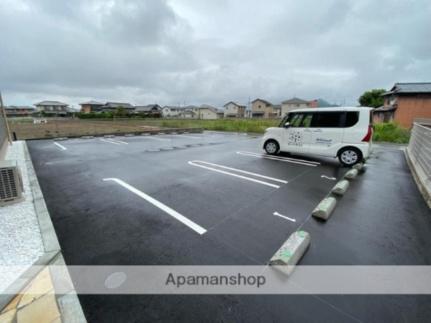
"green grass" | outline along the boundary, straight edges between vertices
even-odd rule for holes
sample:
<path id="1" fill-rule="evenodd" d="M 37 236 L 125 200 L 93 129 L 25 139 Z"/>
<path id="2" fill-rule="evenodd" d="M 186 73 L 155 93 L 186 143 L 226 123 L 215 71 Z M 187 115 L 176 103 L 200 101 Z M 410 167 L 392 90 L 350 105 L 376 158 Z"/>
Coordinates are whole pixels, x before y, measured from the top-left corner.
<path id="1" fill-rule="evenodd" d="M 410 136 L 410 131 L 407 129 L 402 127 L 395 123 L 391 122 L 392 123 L 382 123 L 374 125 L 374 130 L 373 141 L 379 141 L 397 143 L 408 143 Z"/>
<path id="2" fill-rule="evenodd" d="M 262 133 L 264 132 L 266 128 L 276 126 L 280 123 L 280 119 L 228 119 L 206 120 L 183 120 L 185 119 L 177 120 L 162 119 L 158 120 L 146 120 L 142 122 L 151 125 L 159 126 L 169 128 L 202 128 L 206 130 L 224 131 L 239 132 Z"/>

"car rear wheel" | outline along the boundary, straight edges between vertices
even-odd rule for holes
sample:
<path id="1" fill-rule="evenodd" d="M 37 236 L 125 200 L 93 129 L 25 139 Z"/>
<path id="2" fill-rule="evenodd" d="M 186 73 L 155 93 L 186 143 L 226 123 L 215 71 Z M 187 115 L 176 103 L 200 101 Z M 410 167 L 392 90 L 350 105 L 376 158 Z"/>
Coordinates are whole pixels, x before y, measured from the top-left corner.
<path id="1" fill-rule="evenodd" d="M 274 140 L 269 140 L 265 142 L 264 148 L 267 154 L 274 155 L 278 153 L 279 151 L 279 147 L 278 143 Z"/>
<path id="2" fill-rule="evenodd" d="M 338 155 L 339 161 L 345 166 L 352 166 L 358 163 L 362 160 L 362 154 L 360 150 L 356 148 L 352 147 L 348 147 L 341 149 Z"/>

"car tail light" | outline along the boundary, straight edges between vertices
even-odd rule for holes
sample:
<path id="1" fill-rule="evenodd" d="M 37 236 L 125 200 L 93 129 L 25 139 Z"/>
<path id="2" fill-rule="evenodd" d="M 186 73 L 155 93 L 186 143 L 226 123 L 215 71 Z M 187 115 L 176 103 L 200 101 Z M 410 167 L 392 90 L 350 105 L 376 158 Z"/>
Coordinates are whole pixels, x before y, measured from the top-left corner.
<path id="1" fill-rule="evenodd" d="M 371 125 L 370 126 L 369 124 L 367 133 L 362 140 L 364 142 L 370 142 L 370 141 L 372 138 L 373 133 L 373 129 Z"/>

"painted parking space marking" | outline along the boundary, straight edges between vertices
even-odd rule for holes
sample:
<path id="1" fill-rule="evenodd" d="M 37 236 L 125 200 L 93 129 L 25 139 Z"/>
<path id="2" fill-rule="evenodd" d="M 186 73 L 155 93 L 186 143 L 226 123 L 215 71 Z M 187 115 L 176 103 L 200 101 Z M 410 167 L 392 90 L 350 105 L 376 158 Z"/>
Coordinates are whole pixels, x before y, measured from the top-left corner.
<path id="1" fill-rule="evenodd" d="M 276 216 L 283 218 L 292 222 L 296 222 L 296 219 L 288 217 L 277 212 L 273 212 L 273 215 Z"/>
<path id="2" fill-rule="evenodd" d="M 116 145 L 122 145 L 121 143 L 112 141 L 110 140 L 104 139 L 100 139 L 100 141 L 113 144 Z"/>
<path id="3" fill-rule="evenodd" d="M 273 160 L 291 163 L 298 164 L 311 167 L 316 167 L 322 164 L 318 162 L 317 162 L 298 159 L 285 157 L 275 156 L 258 153 L 242 151 L 237 151 L 236 153 L 240 155 L 251 157 L 268 159 Z"/>
<path id="4" fill-rule="evenodd" d="M 55 145 L 60 148 L 60 149 L 64 151 L 68 149 L 67 148 L 60 144 L 56 142 L 54 142 L 54 146 Z"/>
<path id="5" fill-rule="evenodd" d="M 323 178 L 334 181 L 337 179 L 334 177 L 330 177 L 325 175 L 321 175 L 321 178 Z"/>
<path id="6" fill-rule="evenodd" d="M 265 179 L 285 184 L 289 183 L 287 181 L 275 178 L 238 169 L 216 164 L 197 160 L 189 161 L 188 164 L 194 166 L 198 167 L 223 174 L 239 178 L 264 185 L 275 188 L 280 188 L 280 186 L 269 182 L 267 182 L 254 178 L 252 177 L 264 178 Z M 235 172 L 249 175 L 253 177 L 246 176 L 222 170 L 223 169 L 227 169 Z"/>
<path id="7" fill-rule="evenodd" d="M 102 181 L 111 181 L 116 183 L 138 196 L 144 199 L 148 202 L 155 206 L 179 221 L 201 235 L 206 234 L 207 230 L 184 216 L 179 213 L 168 206 L 141 191 L 118 178 L 106 178 Z"/>
<path id="8" fill-rule="evenodd" d="M 115 139 L 110 138 L 106 140 L 122 144 L 128 145 L 130 143 L 116 139 Z"/>
<path id="9" fill-rule="evenodd" d="M 243 170 L 218 164 L 203 161 L 197 160 L 195 160 L 191 162 L 204 164 L 221 168 L 226 169 L 245 174 L 250 175 L 256 177 L 267 179 L 273 181 L 279 182 L 287 185 L 288 181 L 276 178 L 247 171 Z"/>

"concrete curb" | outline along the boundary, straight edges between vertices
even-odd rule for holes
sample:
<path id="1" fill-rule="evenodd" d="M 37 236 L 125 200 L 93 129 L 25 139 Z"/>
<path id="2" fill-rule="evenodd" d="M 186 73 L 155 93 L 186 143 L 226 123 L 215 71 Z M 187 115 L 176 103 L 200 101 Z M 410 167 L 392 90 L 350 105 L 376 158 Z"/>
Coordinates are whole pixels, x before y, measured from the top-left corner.
<path id="1" fill-rule="evenodd" d="M 330 216 L 335 207 L 337 202 L 335 197 L 329 196 L 322 200 L 312 212 L 312 216 L 325 220 L 327 220 Z"/>
<path id="2" fill-rule="evenodd" d="M 347 190 L 349 186 L 349 181 L 347 180 L 341 180 L 332 188 L 331 193 L 335 194 L 336 195 L 340 196 L 344 195 L 344 194 Z"/>
<path id="3" fill-rule="evenodd" d="M 303 256 L 310 244 L 311 238 L 308 232 L 302 231 L 297 231 L 292 233 L 289 237 L 272 257 L 269 263 L 270 266 L 284 274 L 288 276 L 292 273 L 295 268 L 295 266 Z"/>
<path id="4" fill-rule="evenodd" d="M 344 176 L 345 179 L 352 180 L 356 178 L 358 174 L 359 173 L 357 169 L 352 169 L 348 171 Z"/>

